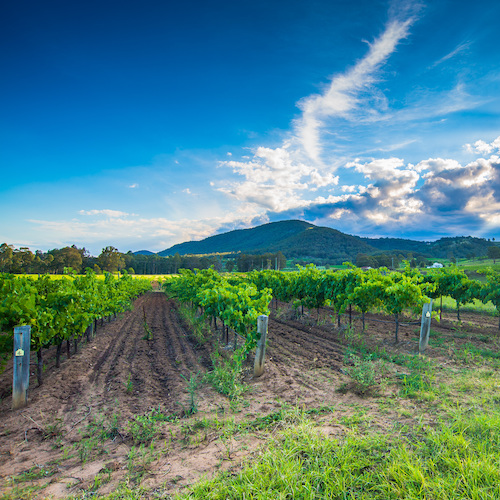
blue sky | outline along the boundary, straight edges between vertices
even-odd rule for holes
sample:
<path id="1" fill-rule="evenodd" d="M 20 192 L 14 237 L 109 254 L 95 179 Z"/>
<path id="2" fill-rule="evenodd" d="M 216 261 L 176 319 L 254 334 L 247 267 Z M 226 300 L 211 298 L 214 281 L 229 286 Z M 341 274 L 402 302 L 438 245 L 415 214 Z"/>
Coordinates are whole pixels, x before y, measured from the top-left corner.
<path id="1" fill-rule="evenodd" d="M 22 0 L 5 4 L 0 21 L 0 242 L 43 250 L 70 245 L 84 246 L 97 256 L 105 245 L 113 245 L 121 251 L 147 249 L 158 252 L 176 243 L 272 221 L 296 218 L 363 236 L 393 236 L 427 240 L 456 235 L 500 237 L 500 4 L 495 0 L 449 0 L 417 1 L 341 0 L 140 1 L 91 1 L 82 2 Z"/>

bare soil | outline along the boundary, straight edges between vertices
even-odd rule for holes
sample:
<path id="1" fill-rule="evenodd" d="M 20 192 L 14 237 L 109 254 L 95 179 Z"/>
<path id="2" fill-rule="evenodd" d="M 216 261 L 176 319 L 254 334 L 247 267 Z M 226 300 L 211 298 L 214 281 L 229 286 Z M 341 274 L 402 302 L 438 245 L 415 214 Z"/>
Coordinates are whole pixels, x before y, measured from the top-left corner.
<path id="1" fill-rule="evenodd" d="M 9 393 L 12 382 L 12 369 L 9 365 L 0 378 L 0 490 L 14 492 L 20 487 L 33 486 L 32 498 L 61 498 L 89 491 L 103 493 L 113 491 L 121 481 L 143 485 L 154 495 L 173 493 L 220 470 L 237 470 L 243 460 L 265 443 L 270 429 L 248 433 L 226 432 L 229 427 L 270 415 L 289 404 L 311 409 L 331 406 L 348 415 L 351 408 L 364 407 L 368 413 L 378 411 L 377 397 L 362 397 L 352 391 L 338 390 L 349 385 L 350 379 L 345 372 L 344 358 L 349 332 L 361 332 L 361 321 L 357 315 L 350 330 L 344 327 L 349 318 L 343 317 L 343 328 L 336 328 L 335 313 L 327 308 L 310 312 L 298 319 L 290 306 L 281 303 L 271 313 L 265 373 L 257 379 L 252 378 L 251 359 L 245 371 L 245 380 L 248 390 L 238 402 L 232 402 L 201 380 L 204 374 L 213 369 L 211 358 L 215 342 L 198 343 L 179 314 L 177 304 L 161 293 L 150 293 L 136 300 L 133 310 L 99 328 L 94 339 L 69 358 L 64 357 L 59 370 L 54 367 L 55 349 L 45 352 L 47 368 L 43 385 L 38 388 L 32 372 L 28 407 L 12 412 Z M 452 353 L 465 345 L 498 351 L 499 343 L 497 318 L 462 312 L 462 324 L 458 325 L 452 313 L 446 313 L 440 323 L 433 322 L 428 356 L 444 363 L 461 363 Z M 419 325 L 400 326 L 400 343 L 394 345 L 394 323 L 384 315 L 367 315 L 367 330 L 362 336 L 367 345 L 382 346 L 393 352 L 415 353 L 418 348 Z M 130 421 L 155 411 L 171 417 L 171 421 L 162 422 L 152 446 L 134 444 Z M 326 435 L 341 435 L 346 429 L 341 420 L 330 417 L 323 425 Z M 186 416 L 190 405 L 189 380 L 199 381 L 194 394 L 198 412 L 190 417 Z M 394 415 L 387 412 L 373 420 L 373 426 L 390 426 Z M 99 440 L 95 437 L 99 430 L 107 431 L 114 426 L 116 432 Z M 145 340 L 144 315 L 154 340 Z M 394 395 L 395 389 L 388 388 L 386 395 Z M 401 400 L 401 405 L 414 403 Z"/>

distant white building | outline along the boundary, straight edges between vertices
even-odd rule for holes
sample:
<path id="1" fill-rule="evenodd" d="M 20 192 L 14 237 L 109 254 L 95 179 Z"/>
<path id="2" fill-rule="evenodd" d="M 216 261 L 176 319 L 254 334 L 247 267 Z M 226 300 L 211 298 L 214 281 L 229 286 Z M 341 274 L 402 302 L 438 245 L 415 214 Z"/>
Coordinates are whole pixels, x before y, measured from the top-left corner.
<path id="1" fill-rule="evenodd" d="M 443 268 L 444 266 L 443 264 L 436 262 L 433 265 L 429 266 L 426 267 L 430 269 L 435 268 Z"/>

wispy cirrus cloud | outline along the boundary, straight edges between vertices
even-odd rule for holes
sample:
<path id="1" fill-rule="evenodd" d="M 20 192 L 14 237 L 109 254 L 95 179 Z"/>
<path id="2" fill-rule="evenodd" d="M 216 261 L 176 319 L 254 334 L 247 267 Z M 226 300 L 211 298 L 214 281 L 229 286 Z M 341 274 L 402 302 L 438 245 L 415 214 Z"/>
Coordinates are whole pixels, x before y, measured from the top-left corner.
<path id="1" fill-rule="evenodd" d="M 431 65 L 429 69 L 432 69 L 440 65 L 462 53 L 467 52 L 470 47 L 472 43 L 471 41 L 467 41 L 461 43 L 457 46 L 451 51 L 436 61 Z"/>
<path id="2" fill-rule="evenodd" d="M 322 151 L 320 137 L 321 129 L 328 118 L 339 117 L 347 120 L 358 119 L 357 115 L 352 116 L 355 111 L 368 112 L 372 115 L 377 113 L 377 108 L 385 107 L 385 101 L 373 87 L 377 72 L 395 50 L 398 44 L 408 36 L 410 27 L 414 21 L 413 16 L 405 20 L 394 19 L 390 21 L 382 35 L 369 45 L 368 53 L 350 69 L 345 73 L 336 75 L 323 93 L 306 97 L 297 104 L 302 111 L 302 116 L 295 121 L 295 131 L 309 157 L 315 161 L 319 160 Z M 369 100 L 371 105 L 366 106 Z"/>
<path id="3" fill-rule="evenodd" d="M 217 189 L 237 200 L 247 203 L 251 203 L 260 208 L 260 212 L 267 210 L 278 212 L 309 205 L 311 198 L 318 200 L 326 198 L 320 196 L 315 198 L 312 194 L 319 190 L 328 190 L 338 185 L 339 177 L 333 173 L 341 163 L 338 158 L 334 161 L 325 162 L 321 160 L 321 131 L 327 120 L 334 117 L 350 120 L 363 108 L 370 116 L 377 112 L 377 107 L 372 101 L 382 101 L 373 85 L 377 78 L 376 74 L 383 64 L 394 51 L 401 40 L 408 36 L 409 29 L 414 20 L 413 16 L 403 19 L 394 15 L 387 24 L 384 31 L 369 47 L 367 54 L 345 73 L 334 76 L 324 92 L 304 98 L 297 104 L 303 114 L 292 123 L 292 130 L 281 146 L 276 148 L 258 147 L 253 151 L 253 157 L 241 161 L 229 160 L 220 162 L 220 166 L 229 168 L 238 176 L 235 180 L 221 183 Z M 371 101 L 371 106 L 366 106 L 367 101 Z"/>
<path id="4" fill-rule="evenodd" d="M 91 210 L 80 210 L 78 214 L 85 215 L 93 216 L 98 215 L 102 215 L 113 218 L 122 217 L 124 216 L 135 215 L 124 212 L 116 210 L 108 209 L 93 209 Z"/>
<path id="5" fill-rule="evenodd" d="M 414 2 L 392 2 L 386 29 L 368 47 L 367 53 L 345 72 L 334 75 L 322 92 L 302 98 L 297 105 L 302 112 L 291 124 L 291 128 L 281 146 L 275 148 L 261 147 L 254 148 L 252 157 L 220 162 L 221 166 L 232 169 L 235 179 L 217 186 L 218 190 L 252 207 L 256 215 L 266 216 L 271 220 L 296 217 L 361 233 L 379 229 L 387 234 L 404 226 L 412 230 L 428 230 L 430 223 L 421 223 L 425 219 L 440 226 L 453 213 L 463 227 L 470 227 L 472 233 L 478 233 L 478 226 L 494 219 L 489 210 L 479 216 L 479 196 L 491 200 L 494 207 L 497 194 L 493 181 L 497 167 L 495 157 L 489 158 L 487 167 L 475 161 L 464 166 L 456 159 L 418 159 L 415 165 L 394 157 L 371 158 L 367 155 L 388 153 L 421 143 L 426 146 L 416 131 L 409 137 L 400 131 L 407 127 L 444 121 L 455 113 L 474 108 L 484 103 L 484 98 L 472 96 L 461 77 L 438 90 L 418 87 L 404 96 L 404 105 L 395 106 L 385 95 L 387 85 L 381 86 L 384 68 L 389 59 L 409 36 L 420 6 Z M 490 143 L 479 141 L 465 147 L 469 153 L 490 154 L 500 150 L 500 137 Z M 473 42 L 463 42 L 433 64 L 439 65 L 466 52 Z M 384 128 L 381 137 L 391 137 L 391 142 L 379 140 L 375 131 Z M 353 183 L 355 173 L 358 177 L 358 184 Z M 357 145 L 357 153 L 350 143 Z M 352 160 L 360 155 L 364 158 Z M 488 178 L 490 184 L 482 182 Z"/>
<path id="6" fill-rule="evenodd" d="M 385 107 L 384 99 L 375 87 L 380 69 L 404 38 L 408 36 L 410 27 L 415 20 L 414 11 L 406 8 L 393 11 L 382 34 L 372 43 L 368 43 L 368 53 L 344 73 L 335 75 L 322 93 L 306 97 L 297 103 L 302 112 L 300 117 L 293 121 L 291 130 L 281 146 L 275 148 L 261 147 L 254 148 L 252 157 L 220 162 L 220 166 L 230 168 L 236 176 L 234 180 L 219 183 L 217 189 L 238 201 L 253 204 L 257 213 L 267 210 L 278 212 L 306 206 L 312 202 L 327 199 L 329 191 L 339 184 L 339 176 L 334 173 L 342 165 L 344 158 L 322 159 L 322 132 L 333 118 L 353 121 L 372 118 Z M 323 194 L 313 194 L 321 190 Z M 414 142 L 411 138 L 406 144 Z M 394 149 L 401 147 L 395 144 Z"/>

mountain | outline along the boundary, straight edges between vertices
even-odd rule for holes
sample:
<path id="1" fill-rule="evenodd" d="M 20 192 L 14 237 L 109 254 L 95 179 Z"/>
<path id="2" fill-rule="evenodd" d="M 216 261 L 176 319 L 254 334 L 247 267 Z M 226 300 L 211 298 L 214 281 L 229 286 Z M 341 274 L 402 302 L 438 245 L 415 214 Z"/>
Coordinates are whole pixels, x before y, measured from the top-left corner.
<path id="1" fill-rule="evenodd" d="M 234 230 L 229 232 L 209 237 L 203 240 L 180 243 L 157 254 L 161 256 L 184 255 L 193 255 L 223 253 L 263 253 L 280 251 L 288 258 L 319 260 L 323 259 L 332 262 L 341 263 L 345 261 L 355 262 L 358 254 L 376 255 L 381 253 L 392 254 L 403 254 L 405 258 L 411 252 L 415 256 L 419 255 L 428 258 L 464 258 L 473 256 L 478 257 L 486 255 L 488 247 L 496 244 L 481 238 L 469 237 L 448 237 L 429 242 L 397 238 L 364 238 L 348 235 L 332 228 L 318 226 L 299 220 L 289 220 L 265 224 L 249 229 Z"/>
<path id="2" fill-rule="evenodd" d="M 495 243 L 485 240 L 487 239 L 468 236 L 462 236 L 458 237 L 447 237 L 441 238 L 435 241 L 426 242 L 396 238 L 380 238 L 376 239 L 370 238 L 360 238 L 367 244 L 381 251 L 393 253 L 404 252 L 410 252 L 436 258 L 466 258 L 472 256 L 477 257 L 486 255 L 489 246 L 495 245 Z"/>
<path id="3" fill-rule="evenodd" d="M 138 250 L 140 251 L 131 252 L 135 255 L 155 255 L 154 252 L 153 252 L 146 250 Z"/>
<path id="4" fill-rule="evenodd" d="M 299 220 L 291 220 L 265 224 L 249 229 L 236 230 L 210 237 L 200 241 L 193 241 L 175 245 L 157 254 L 161 256 L 195 254 L 203 254 L 233 252 L 249 253 L 282 252 L 288 257 L 301 257 L 326 258 L 332 260 L 353 260 L 358 253 L 373 253 L 375 249 L 357 237 L 348 235 L 334 229 L 318 226 Z"/>
<path id="5" fill-rule="evenodd" d="M 191 254 L 200 254 L 234 252 L 246 252 L 266 249 L 272 243 L 281 241 L 304 231 L 311 227 L 316 227 L 311 224 L 303 221 L 295 220 L 266 224 L 248 229 L 235 230 L 225 233 L 212 236 L 200 241 L 195 241 L 187 242 L 175 245 L 170 248 L 158 253 L 158 255 L 165 256 L 174 255 L 178 252 L 180 255 Z"/>

